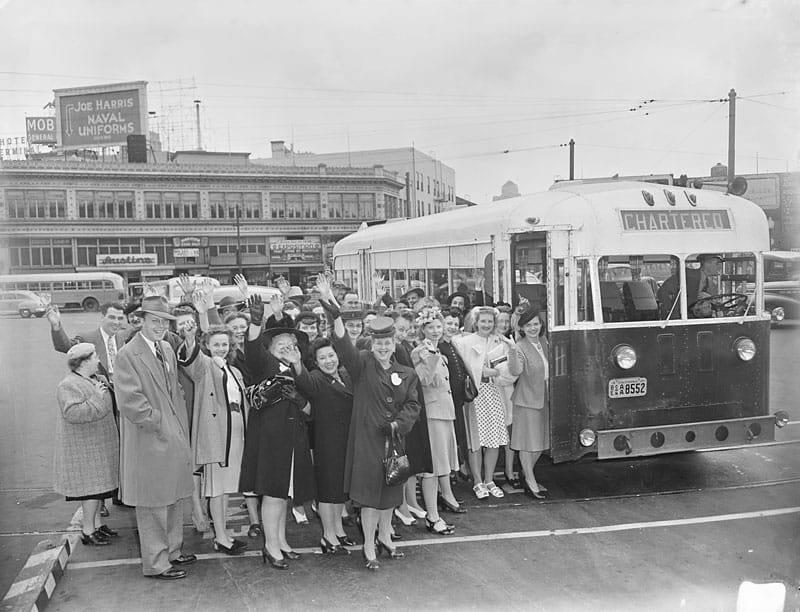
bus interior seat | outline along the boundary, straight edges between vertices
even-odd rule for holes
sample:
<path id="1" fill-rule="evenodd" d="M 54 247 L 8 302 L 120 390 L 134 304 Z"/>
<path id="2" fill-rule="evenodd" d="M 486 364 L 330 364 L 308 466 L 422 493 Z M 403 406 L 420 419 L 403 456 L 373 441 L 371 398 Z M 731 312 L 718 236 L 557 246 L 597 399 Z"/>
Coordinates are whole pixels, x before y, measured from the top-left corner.
<path id="1" fill-rule="evenodd" d="M 626 318 L 626 313 L 623 302 L 622 296 L 616 282 L 610 281 L 600 281 L 601 302 L 604 322 L 624 321 Z"/>
<path id="2" fill-rule="evenodd" d="M 623 283 L 622 290 L 624 305 L 628 320 L 640 321 L 645 320 L 658 320 L 658 305 L 650 284 L 644 281 L 627 281 Z"/>

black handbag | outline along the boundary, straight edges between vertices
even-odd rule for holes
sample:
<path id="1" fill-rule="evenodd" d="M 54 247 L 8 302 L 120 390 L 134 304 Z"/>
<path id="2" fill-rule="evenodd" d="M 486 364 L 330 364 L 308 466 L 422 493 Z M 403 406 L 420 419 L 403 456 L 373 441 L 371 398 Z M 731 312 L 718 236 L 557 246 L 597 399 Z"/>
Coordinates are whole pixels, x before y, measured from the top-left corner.
<path id="1" fill-rule="evenodd" d="M 466 402 L 472 402 L 478 395 L 478 389 L 470 373 L 467 371 L 464 381 L 464 398 Z"/>
<path id="2" fill-rule="evenodd" d="M 388 486 L 398 485 L 403 483 L 411 476 L 411 469 L 407 454 L 400 454 L 398 447 L 401 443 L 399 434 L 394 433 L 385 437 L 385 455 L 384 462 L 385 481 Z"/>

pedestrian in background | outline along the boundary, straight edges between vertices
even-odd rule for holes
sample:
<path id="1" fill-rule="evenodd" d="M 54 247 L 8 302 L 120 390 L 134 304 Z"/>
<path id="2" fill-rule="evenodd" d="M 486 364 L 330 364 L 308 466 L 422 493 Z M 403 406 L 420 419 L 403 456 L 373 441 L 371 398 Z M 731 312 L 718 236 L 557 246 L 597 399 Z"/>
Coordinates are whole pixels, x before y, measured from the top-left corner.
<path id="1" fill-rule="evenodd" d="M 121 444 L 120 495 L 124 503 L 135 506 L 144 575 L 167 580 L 185 578 L 186 572 L 179 567 L 196 562 L 196 556 L 182 554 L 183 534 L 182 501 L 192 495 L 192 460 L 189 442 L 189 426 L 184 399 L 178 382 L 176 357 L 170 345 L 163 340 L 170 322 L 174 320 L 163 297 L 149 296 L 142 299 L 142 330 L 118 352 L 115 373 L 115 391 L 120 412 Z"/>
<path id="2" fill-rule="evenodd" d="M 109 538 L 119 535 L 102 523 L 99 510 L 101 500 L 113 497 L 118 489 L 119 453 L 118 433 L 113 413 L 111 392 L 106 379 L 97 373 L 99 360 L 93 343 L 82 342 L 74 345 L 67 351 L 67 362 L 70 372 L 58 385 L 57 396 L 60 413 L 57 421 L 54 454 L 54 490 L 66 496 L 66 501 L 80 501 L 82 509 L 82 525 L 81 542 L 86 545 L 108 545 Z"/>

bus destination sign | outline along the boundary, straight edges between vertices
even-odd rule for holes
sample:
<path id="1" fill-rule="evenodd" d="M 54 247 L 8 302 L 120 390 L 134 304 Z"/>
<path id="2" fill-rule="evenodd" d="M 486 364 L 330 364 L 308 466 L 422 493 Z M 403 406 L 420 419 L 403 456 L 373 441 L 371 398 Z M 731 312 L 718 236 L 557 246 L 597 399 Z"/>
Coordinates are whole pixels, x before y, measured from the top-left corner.
<path id="1" fill-rule="evenodd" d="M 663 211 L 649 210 L 620 210 L 622 226 L 623 231 L 643 232 L 656 231 L 684 231 L 699 230 L 703 231 L 726 230 L 732 230 L 730 218 L 727 210 L 704 210 L 700 211 L 672 210 Z"/>

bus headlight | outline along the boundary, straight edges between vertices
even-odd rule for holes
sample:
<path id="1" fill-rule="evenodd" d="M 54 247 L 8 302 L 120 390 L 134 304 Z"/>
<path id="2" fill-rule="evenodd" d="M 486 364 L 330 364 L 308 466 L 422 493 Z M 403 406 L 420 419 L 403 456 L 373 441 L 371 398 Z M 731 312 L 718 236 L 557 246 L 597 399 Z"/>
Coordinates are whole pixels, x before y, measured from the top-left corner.
<path id="1" fill-rule="evenodd" d="M 736 353 L 741 360 L 746 362 L 752 360 L 756 354 L 756 347 L 754 342 L 749 338 L 743 337 L 737 339 L 734 343 L 734 349 Z"/>
<path id="2" fill-rule="evenodd" d="M 784 320 L 785 316 L 785 312 L 783 308 L 778 306 L 771 310 L 771 318 L 773 322 L 780 322 Z"/>
<path id="3" fill-rule="evenodd" d="M 634 367 L 638 358 L 635 350 L 629 345 L 625 344 L 621 344 L 613 348 L 612 355 L 616 364 L 623 370 L 628 370 Z"/>
<path id="4" fill-rule="evenodd" d="M 782 428 L 786 426 L 789 422 L 789 416 L 788 412 L 782 410 L 778 410 L 774 415 L 775 419 L 775 424 L 778 428 Z"/>
<path id="5" fill-rule="evenodd" d="M 585 447 L 590 447 L 595 443 L 596 439 L 596 433 L 592 430 L 587 428 L 580 431 L 579 436 L 579 440 L 581 445 Z"/>

